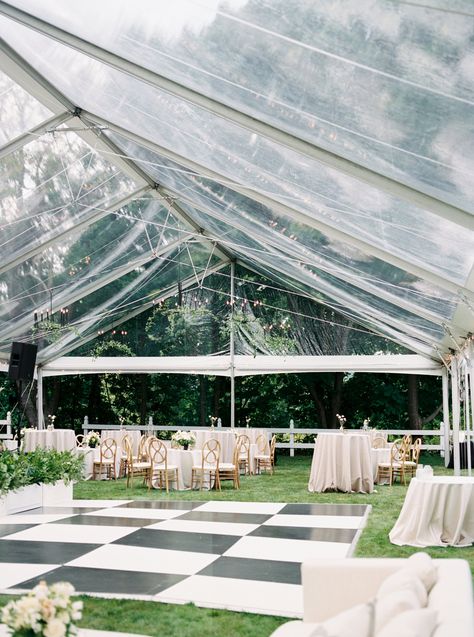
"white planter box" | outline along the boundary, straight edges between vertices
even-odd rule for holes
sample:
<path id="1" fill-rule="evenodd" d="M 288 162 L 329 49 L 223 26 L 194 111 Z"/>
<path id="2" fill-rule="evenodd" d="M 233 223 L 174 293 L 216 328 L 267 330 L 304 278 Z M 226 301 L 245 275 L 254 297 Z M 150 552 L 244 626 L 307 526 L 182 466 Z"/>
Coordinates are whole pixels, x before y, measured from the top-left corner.
<path id="1" fill-rule="evenodd" d="M 43 506 L 50 506 L 60 504 L 70 504 L 73 498 L 73 485 L 71 481 L 67 486 L 62 480 L 52 484 L 42 484 L 42 502 Z"/>
<path id="2" fill-rule="evenodd" d="M 32 509 L 41 507 L 43 501 L 41 485 L 31 485 L 8 493 L 0 500 L 0 511 L 2 515 L 8 515 L 21 512 Z"/>

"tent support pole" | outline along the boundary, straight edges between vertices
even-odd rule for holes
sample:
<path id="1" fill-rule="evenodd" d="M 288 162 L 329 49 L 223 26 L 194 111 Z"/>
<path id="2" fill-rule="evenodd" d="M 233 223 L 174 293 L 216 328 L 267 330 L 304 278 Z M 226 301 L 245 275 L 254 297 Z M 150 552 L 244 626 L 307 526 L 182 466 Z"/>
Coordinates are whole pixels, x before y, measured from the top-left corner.
<path id="1" fill-rule="evenodd" d="M 230 292 L 230 317 L 231 321 L 230 338 L 230 370 L 231 392 L 231 403 L 230 424 L 231 428 L 235 428 L 235 358 L 234 325 L 234 315 L 235 273 L 235 263 L 233 260 L 231 263 Z"/>
<path id="2" fill-rule="evenodd" d="M 444 437 L 444 452 L 445 466 L 448 467 L 450 460 L 450 424 L 449 401 L 449 377 L 447 369 L 443 369 L 442 374 L 442 387 L 443 409 Z"/>
<path id="3" fill-rule="evenodd" d="M 460 416 L 459 375 L 458 360 L 454 358 L 451 366 L 452 380 L 452 386 L 451 390 L 452 394 L 452 407 L 453 429 L 453 447 L 454 469 L 454 475 L 460 475 L 460 457 L 459 438 Z"/>
<path id="4" fill-rule="evenodd" d="M 37 368 L 37 391 L 36 402 L 38 425 L 38 429 L 44 429 L 43 399 L 43 375 L 41 369 Z"/>

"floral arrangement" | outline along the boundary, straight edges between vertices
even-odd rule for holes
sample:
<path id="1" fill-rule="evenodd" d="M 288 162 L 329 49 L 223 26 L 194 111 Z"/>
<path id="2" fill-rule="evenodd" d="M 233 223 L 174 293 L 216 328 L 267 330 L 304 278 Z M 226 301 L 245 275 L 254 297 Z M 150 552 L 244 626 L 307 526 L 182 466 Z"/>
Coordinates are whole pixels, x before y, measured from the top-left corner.
<path id="1" fill-rule="evenodd" d="M 94 448 L 100 444 L 101 438 L 99 433 L 94 431 L 90 431 L 85 437 L 84 440 L 85 444 L 91 448 Z"/>
<path id="2" fill-rule="evenodd" d="M 47 428 L 48 430 L 52 430 L 54 429 L 54 425 L 56 418 L 56 416 L 54 415 L 48 415 L 48 424 Z"/>
<path id="3" fill-rule="evenodd" d="M 370 424 L 370 418 L 365 418 L 363 422 L 363 429 L 368 429 Z"/>
<path id="4" fill-rule="evenodd" d="M 245 417 L 246 427 L 249 427 L 251 419 L 250 415 Z"/>
<path id="5" fill-rule="evenodd" d="M 66 582 L 59 582 L 48 587 L 45 581 L 41 581 L 32 591 L 18 600 L 9 602 L 2 610 L 2 621 L 14 635 L 28 636 L 32 634 L 47 637 L 68 637 L 77 634 L 78 630 L 73 622 L 81 619 L 83 605 L 81 601 L 72 601 L 71 596 L 75 591 L 74 587 Z"/>
<path id="6" fill-rule="evenodd" d="M 344 415 L 336 414 L 336 416 L 338 420 L 340 425 L 340 429 L 343 430 L 344 428 L 344 426 L 347 420 L 345 416 Z"/>
<path id="7" fill-rule="evenodd" d="M 209 415 L 209 417 L 211 424 L 211 428 L 215 428 L 214 427 L 218 419 L 216 416 L 213 416 Z"/>
<path id="8" fill-rule="evenodd" d="M 196 438 L 194 433 L 189 431 L 183 431 L 179 430 L 171 436 L 171 440 L 180 446 L 186 447 L 192 445 L 196 442 Z"/>

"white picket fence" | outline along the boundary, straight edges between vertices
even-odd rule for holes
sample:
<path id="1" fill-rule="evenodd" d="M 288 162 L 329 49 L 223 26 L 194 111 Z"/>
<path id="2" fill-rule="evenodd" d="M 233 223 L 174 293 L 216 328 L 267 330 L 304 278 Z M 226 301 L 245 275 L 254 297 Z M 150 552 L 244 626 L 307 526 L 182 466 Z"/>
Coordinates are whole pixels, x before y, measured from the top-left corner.
<path id="1" fill-rule="evenodd" d="M 289 434 L 289 442 L 277 442 L 276 447 L 282 449 L 290 449 L 290 456 L 294 456 L 295 449 L 310 449 L 314 447 L 314 442 L 295 442 L 295 435 L 302 434 L 317 435 L 331 430 L 320 428 L 298 428 L 294 426 L 294 422 L 290 421 L 290 427 L 263 427 L 270 435 L 277 434 Z M 443 423 L 441 423 L 440 429 L 433 430 L 391 429 L 377 430 L 394 438 L 399 438 L 406 434 L 410 434 L 413 438 L 418 437 L 435 437 L 439 439 L 438 444 L 422 444 L 422 449 L 432 451 L 439 451 L 442 457 L 444 455 L 445 447 L 449 444 Z M 87 415 L 84 419 L 83 430 L 85 435 L 92 430 L 100 431 L 103 430 L 137 429 L 138 425 L 130 426 L 128 425 L 124 426 L 118 425 L 89 423 Z M 185 431 L 193 430 L 208 429 L 208 427 L 190 426 L 155 426 L 150 416 L 147 427 L 141 429 L 145 431 L 153 432 L 160 431 L 170 431 L 172 432 L 180 430 Z M 222 429 L 228 430 L 230 428 L 226 427 Z"/>

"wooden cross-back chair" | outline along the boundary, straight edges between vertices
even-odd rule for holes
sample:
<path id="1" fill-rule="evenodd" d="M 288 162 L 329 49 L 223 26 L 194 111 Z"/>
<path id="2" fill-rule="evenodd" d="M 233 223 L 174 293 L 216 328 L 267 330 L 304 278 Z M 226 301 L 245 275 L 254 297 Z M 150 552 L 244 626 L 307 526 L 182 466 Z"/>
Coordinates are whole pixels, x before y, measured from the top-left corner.
<path id="1" fill-rule="evenodd" d="M 414 477 L 416 473 L 418 467 L 421 450 L 421 438 L 416 438 L 412 446 L 411 451 L 409 458 L 405 460 L 405 473 L 410 477 Z"/>
<path id="2" fill-rule="evenodd" d="M 215 488 L 221 490 L 220 486 L 219 471 L 220 449 L 220 444 L 217 439 L 211 438 L 204 443 L 201 454 L 201 465 L 193 465 L 192 470 L 191 488 L 194 488 L 194 485 L 199 483 L 200 488 L 202 491 L 205 477 L 207 476 L 209 480 L 209 488 L 211 488 L 213 479 Z"/>
<path id="3" fill-rule="evenodd" d="M 261 474 L 262 470 L 269 471 L 273 475 L 274 468 L 274 464 L 276 440 L 276 436 L 274 434 L 269 445 L 268 444 L 268 438 L 262 433 L 257 439 L 257 446 L 258 452 L 255 457 L 256 465 L 256 472 Z"/>
<path id="4" fill-rule="evenodd" d="M 116 462 L 117 442 L 112 438 L 106 438 L 100 442 L 99 456 L 99 460 L 94 460 L 93 465 L 93 477 L 94 481 L 97 477 L 101 478 L 104 473 L 107 479 L 116 479 L 116 469 L 115 471 Z"/>
<path id="5" fill-rule="evenodd" d="M 239 473 L 242 468 L 245 474 L 251 474 L 250 459 L 250 445 L 251 445 L 249 436 L 245 434 L 242 434 L 237 437 L 236 443 L 236 447 L 238 450 L 238 456 L 237 454 Z"/>
<path id="6" fill-rule="evenodd" d="M 233 488 L 240 489 L 240 484 L 239 471 L 240 447 L 238 446 L 236 441 L 234 448 L 233 455 L 233 459 L 232 463 L 219 463 L 219 488 L 223 481 L 233 481 Z"/>
<path id="7" fill-rule="evenodd" d="M 398 439 L 393 442 L 390 451 L 390 462 L 382 462 L 378 464 L 377 473 L 377 483 L 384 479 L 388 479 L 391 486 L 397 476 L 405 485 L 405 470 L 406 448 L 403 439 Z"/>
<path id="8" fill-rule="evenodd" d="M 152 438 L 148 445 L 148 455 L 150 462 L 150 469 L 148 477 L 148 488 L 153 487 L 162 489 L 164 485 L 167 493 L 169 490 L 169 486 L 170 482 L 175 484 L 176 489 L 178 489 L 178 467 L 175 465 L 169 465 L 167 459 L 168 452 L 166 447 L 163 442 L 156 438 Z"/>
<path id="9" fill-rule="evenodd" d="M 133 477 L 137 476 L 139 477 L 143 477 L 145 482 L 147 481 L 151 467 L 151 463 L 146 461 L 142 461 L 133 455 L 133 449 L 129 438 L 125 437 L 123 440 L 124 446 L 126 453 L 126 460 L 127 488 L 133 485 Z"/>

